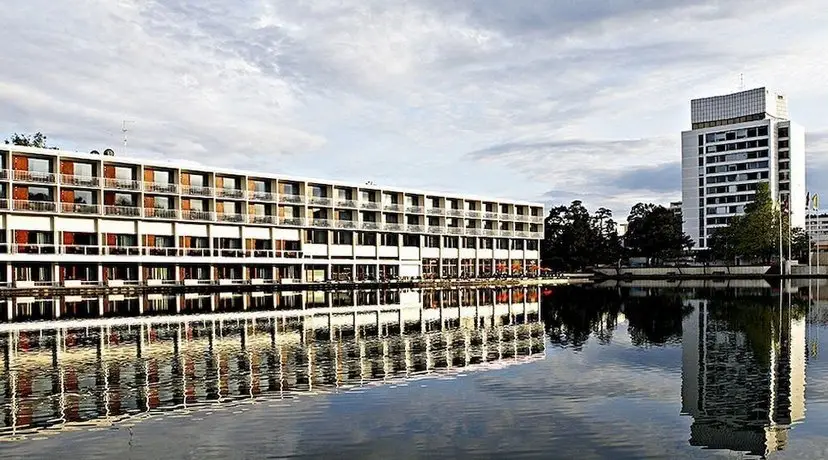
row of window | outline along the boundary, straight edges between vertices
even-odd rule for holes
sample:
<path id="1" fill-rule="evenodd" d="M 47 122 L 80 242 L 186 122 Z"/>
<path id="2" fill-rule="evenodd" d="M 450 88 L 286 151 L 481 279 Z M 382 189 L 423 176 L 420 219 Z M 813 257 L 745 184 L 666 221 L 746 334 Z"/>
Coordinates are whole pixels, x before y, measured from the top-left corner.
<path id="1" fill-rule="evenodd" d="M 706 134 L 705 139 L 708 143 L 729 141 L 732 140 L 752 138 L 757 137 L 768 136 L 768 126 L 757 126 L 759 127 L 743 128 L 733 130 L 710 133 Z M 765 140 L 765 145 L 767 145 L 767 140 Z"/>
<path id="2" fill-rule="evenodd" d="M 736 193 L 741 192 L 756 191 L 756 183 L 751 183 L 749 184 L 743 184 L 737 185 L 723 186 L 707 187 L 706 192 L 709 194 Z"/>
<path id="3" fill-rule="evenodd" d="M 718 153 L 730 151 L 744 150 L 748 149 L 757 148 L 768 147 L 768 139 L 760 139 L 756 140 L 714 145 L 708 145 L 706 148 L 706 153 Z"/>
<path id="4" fill-rule="evenodd" d="M 768 168 L 770 162 L 766 161 L 759 161 L 757 162 L 750 162 L 734 164 L 715 166 L 710 166 L 706 168 L 706 173 L 710 174 L 715 173 L 742 171 L 756 169 L 761 169 Z"/>
<path id="5" fill-rule="evenodd" d="M 705 160 L 707 164 L 736 161 L 752 159 L 766 158 L 770 155 L 768 150 L 763 150 L 761 151 L 743 152 L 724 155 L 707 156 Z M 702 158 L 700 158 L 699 166 L 702 166 Z"/>
<path id="6" fill-rule="evenodd" d="M 769 173 L 766 171 L 762 172 L 748 173 L 725 175 L 726 176 L 714 176 L 706 178 L 706 184 L 713 184 L 731 182 L 738 182 L 751 180 L 766 179 L 769 177 Z"/>
<path id="7" fill-rule="evenodd" d="M 749 194 L 745 195 L 735 195 L 716 197 L 707 197 L 707 204 L 720 204 L 739 203 L 743 203 L 750 202 L 754 200 L 755 196 L 754 194 Z"/>

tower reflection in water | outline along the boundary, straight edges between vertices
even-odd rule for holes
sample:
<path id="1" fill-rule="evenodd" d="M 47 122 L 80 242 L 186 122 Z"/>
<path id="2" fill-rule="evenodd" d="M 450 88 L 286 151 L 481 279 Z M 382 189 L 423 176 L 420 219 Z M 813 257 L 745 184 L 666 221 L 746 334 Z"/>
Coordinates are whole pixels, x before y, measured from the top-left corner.
<path id="1" fill-rule="evenodd" d="M 689 441 L 691 445 L 714 449 L 726 449 L 764 456 L 786 448 L 790 426 L 805 419 L 806 318 L 802 307 L 741 299 L 719 299 L 689 300 L 685 303 L 694 311 L 683 320 L 682 413 L 693 417 Z"/>
<path id="2" fill-rule="evenodd" d="M 186 411 L 203 406 L 296 397 L 302 394 L 337 391 L 362 386 L 395 383 L 418 378 L 432 378 L 526 362 L 543 356 L 546 343 L 536 288 L 504 290 L 397 291 L 380 293 L 381 303 L 365 304 L 377 295 L 351 292 L 350 306 L 330 308 L 332 293 L 305 293 L 290 302 L 280 298 L 274 305 L 295 305 L 296 309 L 218 313 L 215 307 L 197 315 L 68 320 L 0 325 L 4 361 L 0 378 L 3 414 L 0 439 L 26 439 L 73 427 L 109 425 L 127 417 L 135 420 L 167 411 Z M 260 305 L 261 299 L 218 299 L 216 294 L 207 296 L 170 297 L 154 303 L 184 305 Z"/>

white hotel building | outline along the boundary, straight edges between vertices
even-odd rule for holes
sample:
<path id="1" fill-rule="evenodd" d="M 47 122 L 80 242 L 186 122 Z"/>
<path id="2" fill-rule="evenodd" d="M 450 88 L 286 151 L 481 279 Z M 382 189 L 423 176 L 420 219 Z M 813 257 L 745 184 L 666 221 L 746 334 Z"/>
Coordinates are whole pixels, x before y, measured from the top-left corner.
<path id="1" fill-rule="evenodd" d="M 405 277 L 478 277 L 497 272 L 514 273 L 533 271 L 538 267 L 544 212 L 542 204 L 300 178 L 56 150 L 0 145 L 0 262 L 0 282 L 10 286 L 161 285 L 258 284 Z"/>
<path id="2" fill-rule="evenodd" d="M 733 217 L 743 213 L 745 205 L 753 201 L 757 183 L 767 182 L 773 199 L 784 201 L 790 198 L 792 226 L 804 228 L 806 199 L 805 174 L 805 134 L 803 128 L 789 120 L 786 97 L 764 88 L 759 88 L 726 95 L 691 100 L 691 130 L 682 132 L 682 201 L 683 231 L 694 240 L 696 249 L 707 248 L 708 239 L 717 229 L 728 225 Z"/>

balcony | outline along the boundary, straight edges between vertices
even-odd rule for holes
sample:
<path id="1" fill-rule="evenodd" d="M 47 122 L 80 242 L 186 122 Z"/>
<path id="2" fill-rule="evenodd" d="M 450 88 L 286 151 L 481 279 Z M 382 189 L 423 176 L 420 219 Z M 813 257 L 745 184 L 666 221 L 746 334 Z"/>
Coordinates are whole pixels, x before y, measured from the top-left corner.
<path id="1" fill-rule="evenodd" d="M 331 222 L 330 220 L 326 219 L 321 219 L 314 218 L 310 219 L 310 226 L 315 227 L 329 228 L 332 227 Z"/>
<path id="2" fill-rule="evenodd" d="M 212 213 L 207 211 L 191 210 L 182 210 L 182 218 L 186 220 L 190 220 L 213 221 L 214 219 Z"/>
<path id="3" fill-rule="evenodd" d="M 141 217 L 141 209 L 137 207 L 123 206 L 105 206 L 105 213 L 106 215 L 126 217 Z"/>
<path id="4" fill-rule="evenodd" d="M 405 208 L 405 212 L 407 213 L 414 214 L 424 214 L 425 208 L 424 208 L 420 206 L 409 206 Z"/>
<path id="5" fill-rule="evenodd" d="M 14 210 L 30 211 L 39 212 L 56 212 L 56 205 L 54 202 L 46 201 L 39 201 L 17 200 L 13 200 Z"/>
<path id="6" fill-rule="evenodd" d="M 530 221 L 530 217 L 531 216 L 518 214 L 514 216 L 514 220 L 520 222 L 528 222 Z"/>
<path id="7" fill-rule="evenodd" d="M 397 223 L 384 223 L 383 226 L 383 230 L 388 231 L 403 231 L 404 229 L 405 228 L 403 224 Z"/>
<path id="8" fill-rule="evenodd" d="M 445 233 L 445 227 L 437 226 L 428 226 L 428 233 L 437 234 L 441 234 Z"/>
<path id="9" fill-rule="evenodd" d="M 248 222 L 256 224 L 276 224 L 276 216 L 268 215 L 257 215 L 250 214 L 248 217 Z"/>
<path id="10" fill-rule="evenodd" d="M 178 211 L 174 209 L 158 208 L 145 208 L 144 212 L 146 218 L 171 219 L 178 219 Z"/>
<path id="11" fill-rule="evenodd" d="M 136 180 L 126 179 L 111 178 L 107 178 L 104 182 L 105 188 L 120 190 L 128 190 L 135 191 L 140 190 L 141 186 L 140 182 Z"/>
<path id="12" fill-rule="evenodd" d="M 379 230 L 380 228 L 380 223 L 376 222 L 361 222 L 360 225 L 360 229 L 365 230 Z"/>
<path id="13" fill-rule="evenodd" d="M 264 191 L 248 191 L 247 196 L 248 200 L 255 201 L 275 201 L 275 196 L 273 193 Z"/>
<path id="14" fill-rule="evenodd" d="M 220 188 L 215 189 L 216 195 L 218 197 L 236 199 L 241 199 L 245 197 L 245 191 L 238 189 Z"/>
<path id="15" fill-rule="evenodd" d="M 305 219 L 301 217 L 279 217 L 278 221 L 280 225 L 297 226 L 305 226 Z"/>
<path id="16" fill-rule="evenodd" d="M 15 254 L 55 254 L 58 248 L 53 244 L 32 244 L 24 243 L 22 244 L 16 243 L 11 245 L 12 253 Z"/>
<path id="17" fill-rule="evenodd" d="M 362 201 L 359 203 L 361 209 L 374 210 L 379 210 L 380 208 L 380 204 L 379 202 L 371 201 Z"/>
<path id="18" fill-rule="evenodd" d="M 61 184 L 74 186 L 87 187 L 97 187 L 99 184 L 99 180 L 97 177 L 87 176 L 82 176 L 62 174 L 60 175 Z"/>
<path id="19" fill-rule="evenodd" d="M 531 216 L 530 222 L 532 223 L 536 223 L 540 224 L 544 223 L 544 217 L 542 216 Z"/>
<path id="20" fill-rule="evenodd" d="M 235 258 L 244 256 L 244 250 L 240 248 L 213 248 L 213 256 L 224 257 L 233 257 Z"/>
<path id="21" fill-rule="evenodd" d="M 332 202 L 331 198 L 312 196 L 308 198 L 308 202 L 310 205 L 323 206 L 329 207 L 332 206 Z"/>
<path id="22" fill-rule="evenodd" d="M 244 215 L 235 213 L 217 213 L 217 220 L 220 222 L 225 222 L 240 223 L 245 221 Z"/>
<path id="23" fill-rule="evenodd" d="M 305 203 L 305 197 L 301 195 L 285 194 L 280 194 L 278 197 L 280 203 L 297 204 L 301 204 Z"/>
<path id="24" fill-rule="evenodd" d="M 0 209 L 8 209 L 9 203 L 9 202 L 7 199 L 3 198 L 1 199 L 0 200 Z"/>
<path id="25" fill-rule="evenodd" d="M 181 193 L 184 195 L 194 196 L 209 197 L 213 197 L 213 189 L 209 187 L 203 186 L 181 185 Z"/>
<path id="26" fill-rule="evenodd" d="M 388 204 L 383 205 L 383 209 L 384 211 L 393 212 L 403 212 L 404 210 L 404 206 L 397 204 L 390 203 Z"/>
<path id="27" fill-rule="evenodd" d="M 151 256 L 174 257 L 178 255 L 179 251 L 176 247 L 142 247 L 141 250 L 142 255 Z"/>
<path id="28" fill-rule="evenodd" d="M 481 231 L 481 235 L 486 236 L 498 236 L 499 234 L 498 230 L 492 229 L 482 229 Z"/>
<path id="29" fill-rule="evenodd" d="M 0 169 L 0 180 L 7 180 L 9 177 L 9 171 L 5 169 Z"/>
<path id="30" fill-rule="evenodd" d="M 272 249 L 249 249 L 244 251 L 244 257 L 261 258 L 274 258 L 276 252 Z"/>
<path id="31" fill-rule="evenodd" d="M 441 216 L 445 215 L 446 211 L 444 208 L 436 208 L 432 207 L 427 209 L 427 213 L 428 215 Z"/>
<path id="32" fill-rule="evenodd" d="M 482 233 L 481 229 L 475 228 L 468 228 L 468 226 L 465 230 L 465 234 L 471 236 L 480 236 Z"/>
<path id="33" fill-rule="evenodd" d="M 481 211 L 473 210 L 466 210 L 465 213 L 465 217 L 475 219 L 479 219 L 483 216 Z"/>
<path id="34" fill-rule="evenodd" d="M 447 233 L 450 235 L 462 235 L 464 232 L 464 228 L 462 227 L 447 227 Z"/>
<path id="35" fill-rule="evenodd" d="M 343 199 L 337 199 L 334 205 L 338 208 L 358 208 L 357 203 L 355 200 Z"/>
<path id="36" fill-rule="evenodd" d="M 356 229 L 358 226 L 358 222 L 349 220 L 336 220 L 335 222 L 334 220 L 335 228 L 346 229 Z"/>
<path id="37" fill-rule="evenodd" d="M 205 248 L 185 247 L 183 248 L 179 248 L 179 253 L 181 256 L 194 257 L 210 257 L 210 248 Z"/>
<path id="38" fill-rule="evenodd" d="M 512 221 L 517 217 L 513 214 L 507 213 L 499 213 L 498 215 L 498 219 L 502 221 Z"/>
<path id="39" fill-rule="evenodd" d="M 482 215 L 484 219 L 495 219 L 498 217 L 498 213 L 486 211 Z"/>
<path id="40" fill-rule="evenodd" d="M 55 174 L 50 172 L 24 171 L 19 170 L 15 170 L 13 176 L 15 181 L 29 182 L 40 183 L 55 183 Z"/>
<path id="41" fill-rule="evenodd" d="M 522 238 L 530 238 L 531 234 L 530 232 L 522 231 L 515 231 L 514 234 L 515 237 Z"/>
<path id="42" fill-rule="evenodd" d="M 59 245 L 59 254 L 84 255 L 99 255 L 101 251 L 97 245 Z"/>
<path id="43" fill-rule="evenodd" d="M 426 227 L 422 225 L 411 224 L 407 224 L 406 226 L 406 230 L 407 232 L 416 233 L 425 233 L 425 231 Z"/>
<path id="44" fill-rule="evenodd" d="M 104 246 L 103 251 L 104 255 L 116 255 L 137 256 L 141 254 L 141 248 L 136 246 L 117 246 L 114 245 L 110 246 Z"/>
<path id="45" fill-rule="evenodd" d="M 498 231 L 499 236 L 507 237 L 511 237 L 514 236 L 514 231 L 512 230 L 506 229 L 502 229 Z"/>
<path id="46" fill-rule="evenodd" d="M 72 203 L 61 203 L 61 212 L 65 213 L 88 214 L 100 214 L 100 209 L 99 205 L 94 204 Z"/>
<path id="47" fill-rule="evenodd" d="M 446 215 L 453 217 L 462 217 L 465 215 L 465 211 L 461 209 L 449 209 L 446 211 Z"/>

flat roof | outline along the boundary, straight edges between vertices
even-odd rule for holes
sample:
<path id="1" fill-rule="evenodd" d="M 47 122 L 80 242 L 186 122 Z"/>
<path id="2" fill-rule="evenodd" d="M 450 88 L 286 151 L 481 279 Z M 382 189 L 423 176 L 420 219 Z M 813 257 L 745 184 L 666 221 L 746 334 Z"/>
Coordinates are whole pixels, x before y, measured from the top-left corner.
<path id="1" fill-rule="evenodd" d="M 423 195 L 435 195 L 443 197 L 454 198 L 532 206 L 544 208 L 544 204 L 540 202 L 493 197 L 487 197 L 457 192 L 430 190 L 423 190 L 374 184 L 368 184 L 318 178 L 294 176 L 274 173 L 267 173 L 228 168 L 214 167 L 193 161 L 180 159 L 166 160 L 132 157 L 95 155 L 90 153 L 55 149 L 47 149 L 6 144 L 0 144 L 0 150 L 42 155 L 68 157 L 96 161 L 102 161 L 130 163 L 156 167 L 174 168 L 186 170 L 197 170 L 207 172 L 277 179 L 278 180 L 317 183 L 335 186 L 357 188 Z"/>

